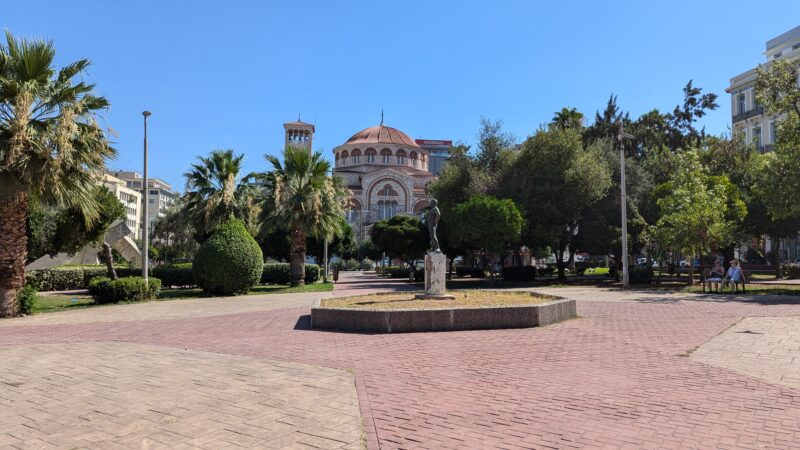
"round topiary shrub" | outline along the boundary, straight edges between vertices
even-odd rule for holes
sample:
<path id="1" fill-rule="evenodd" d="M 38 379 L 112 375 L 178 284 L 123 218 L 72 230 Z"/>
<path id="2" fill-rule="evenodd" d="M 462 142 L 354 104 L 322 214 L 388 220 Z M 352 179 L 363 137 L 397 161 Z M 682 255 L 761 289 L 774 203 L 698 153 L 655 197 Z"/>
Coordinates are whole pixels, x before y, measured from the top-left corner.
<path id="1" fill-rule="evenodd" d="M 238 219 L 231 218 L 218 226 L 208 239 L 201 244 L 195 256 L 192 268 L 196 282 L 204 291 L 218 295 L 227 295 L 245 293 L 251 288 L 258 283 L 261 277 L 264 263 L 261 249 Z"/>

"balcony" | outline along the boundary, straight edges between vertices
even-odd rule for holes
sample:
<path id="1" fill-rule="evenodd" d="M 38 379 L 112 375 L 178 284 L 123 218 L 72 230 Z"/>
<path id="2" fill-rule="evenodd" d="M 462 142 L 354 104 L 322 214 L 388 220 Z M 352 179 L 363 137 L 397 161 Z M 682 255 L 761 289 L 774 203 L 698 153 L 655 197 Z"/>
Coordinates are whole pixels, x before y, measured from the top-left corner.
<path id="1" fill-rule="evenodd" d="M 764 109 L 762 105 L 758 105 L 751 109 L 741 113 L 737 114 L 732 117 L 732 123 L 737 123 L 748 119 L 757 116 L 764 114 Z"/>

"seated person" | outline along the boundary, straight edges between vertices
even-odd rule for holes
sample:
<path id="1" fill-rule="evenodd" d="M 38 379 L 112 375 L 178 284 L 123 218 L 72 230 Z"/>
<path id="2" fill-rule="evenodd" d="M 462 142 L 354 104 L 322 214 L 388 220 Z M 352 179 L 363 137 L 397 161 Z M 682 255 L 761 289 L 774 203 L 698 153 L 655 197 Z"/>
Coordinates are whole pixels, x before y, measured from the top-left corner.
<path id="1" fill-rule="evenodd" d="M 725 279 L 723 282 L 723 288 L 727 285 L 732 285 L 734 286 L 740 283 L 744 283 L 746 281 L 742 270 L 739 266 L 739 262 L 736 258 L 731 261 L 731 265 L 726 274 Z"/>
<path id="2" fill-rule="evenodd" d="M 720 291 L 720 284 L 722 283 L 725 272 L 719 260 L 715 260 L 713 268 L 711 270 L 708 278 L 706 278 L 706 282 L 708 291 L 712 291 L 712 286 L 715 286 L 716 291 Z"/>

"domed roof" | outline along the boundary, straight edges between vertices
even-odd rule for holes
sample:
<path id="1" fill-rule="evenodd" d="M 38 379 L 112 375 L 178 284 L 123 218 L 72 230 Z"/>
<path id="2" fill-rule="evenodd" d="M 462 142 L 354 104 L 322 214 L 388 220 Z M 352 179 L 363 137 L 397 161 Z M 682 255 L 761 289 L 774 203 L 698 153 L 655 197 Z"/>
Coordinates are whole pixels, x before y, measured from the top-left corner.
<path id="1" fill-rule="evenodd" d="M 351 144 L 392 144 L 403 145 L 413 147 L 420 147 L 406 133 L 394 128 L 385 126 L 381 125 L 367 128 L 358 132 L 348 139 L 344 145 Z"/>

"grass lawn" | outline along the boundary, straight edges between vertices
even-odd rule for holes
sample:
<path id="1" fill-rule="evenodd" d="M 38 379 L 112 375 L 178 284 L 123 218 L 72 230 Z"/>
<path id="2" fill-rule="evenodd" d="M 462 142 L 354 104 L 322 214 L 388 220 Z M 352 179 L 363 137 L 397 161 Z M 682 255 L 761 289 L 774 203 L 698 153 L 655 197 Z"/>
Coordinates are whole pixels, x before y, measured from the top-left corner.
<path id="1" fill-rule="evenodd" d="M 554 297 L 539 295 L 532 295 L 526 292 L 490 291 L 447 291 L 448 294 L 455 296 L 455 299 L 416 299 L 414 292 L 383 294 L 374 294 L 321 300 L 321 307 L 361 309 L 370 310 L 435 309 L 468 308 L 498 306 L 531 305 L 552 302 Z"/>
<path id="2" fill-rule="evenodd" d="M 279 294 L 316 292 L 329 292 L 333 290 L 333 283 L 315 283 L 297 287 L 292 287 L 285 285 L 258 285 L 252 288 L 246 295 Z M 166 289 L 162 290 L 158 300 L 175 299 L 193 298 L 214 297 L 214 295 L 207 294 L 198 288 L 176 288 L 172 289 Z"/>
<path id="3" fill-rule="evenodd" d="M 800 285 L 765 285 L 747 284 L 746 287 L 745 295 L 777 295 L 800 296 Z M 686 286 L 682 289 L 687 292 L 702 292 L 702 287 L 699 283 L 693 286 Z M 725 293 L 729 293 L 731 291 L 726 288 Z M 742 294 L 741 289 L 739 294 Z"/>
<path id="4" fill-rule="evenodd" d="M 72 295 L 39 295 L 34 310 L 34 314 L 61 311 L 71 309 L 93 307 L 106 305 L 96 305 L 89 294 L 74 294 Z M 293 287 L 282 285 L 256 285 L 247 295 L 280 294 L 312 292 L 329 292 L 333 290 L 333 283 L 315 283 L 305 285 L 301 287 Z M 189 289 L 168 289 L 162 290 L 157 301 L 210 297 L 214 296 L 204 293 L 199 287 Z"/>

